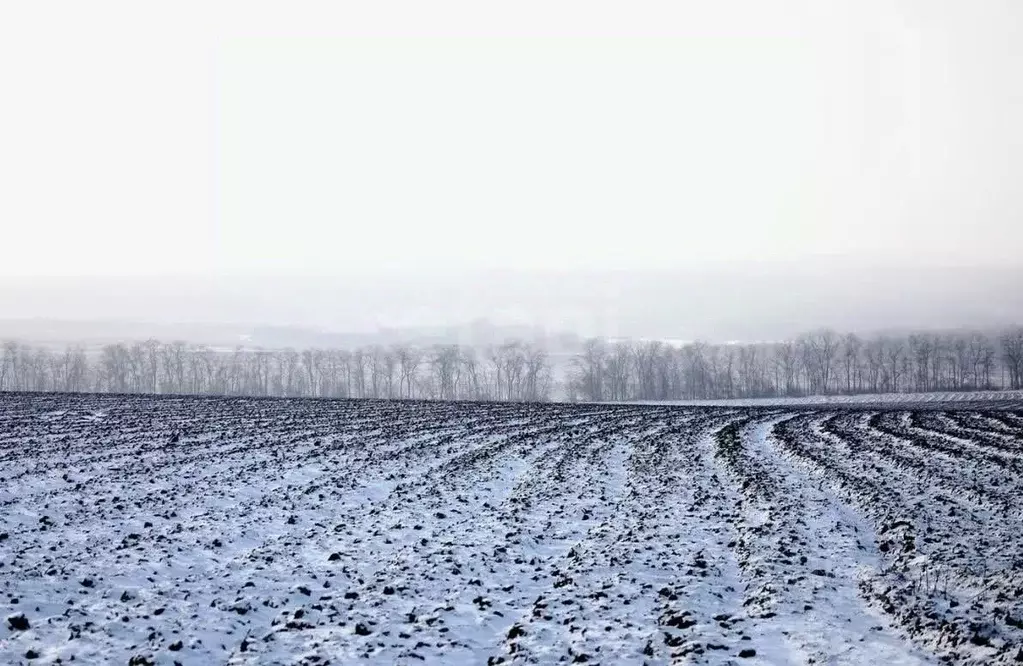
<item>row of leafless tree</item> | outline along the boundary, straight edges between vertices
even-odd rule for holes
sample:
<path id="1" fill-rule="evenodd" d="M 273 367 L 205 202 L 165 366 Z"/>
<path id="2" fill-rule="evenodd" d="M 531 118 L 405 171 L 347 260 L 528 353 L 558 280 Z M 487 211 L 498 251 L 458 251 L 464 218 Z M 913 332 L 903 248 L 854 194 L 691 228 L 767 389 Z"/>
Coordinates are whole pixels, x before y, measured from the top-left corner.
<path id="1" fill-rule="evenodd" d="M 0 390 L 239 395 L 299 397 L 541 401 L 552 397 L 591 401 L 682 400 L 867 393 L 1023 389 L 1023 327 L 995 335 L 978 332 L 925 333 L 868 338 L 821 329 L 788 341 L 750 344 L 712 344 L 696 342 L 676 347 L 662 342 L 610 342 L 591 338 L 571 361 L 564 378 L 557 377 L 548 354 L 541 344 L 513 341 L 479 350 L 456 345 L 370 347 L 351 350 L 332 349 L 280 350 L 247 349 L 221 350 L 178 342 L 164 343 L 154 340 L 89 349 L 75 345 L 59 351 L 12 342 L 4 343 L 0 355 Z"/>
<path id="2" fill-rule="evenodd" d="M 195 394 L 307 397 L 402 398 L 534 401 L 549 399 L 553 381 L 548 355 L 538 344 L 514 341 L 480 350 L 454 345 L 373 347 L 350 350 L 329 349 L 283 350 L 244 349 L 220 350 L 178 342 L 165 343 L 150 340 L 131 344 L 110 344 L 93 351 L 77 345 L 59 351 L 12 342 L 4 343 L 0 357 L 0 390 L 83 392 Z"/>
<path id="3" fill-rule="evenodd" d="M 818 330 L 788 341 L 751 344 L 708 344 L 697 342 L 676 347 L 658 341 L 609 343 L 598 339 L 588 340 L 573 363 L 566 391 L 570 400 L 600 401 L 717 399 L 855 393 L 950 391 L 1023 388 L 1023 329 L 1017 328 L 995 336 L 977 332 L 921 333 L 904 336 L 878 336 L 866 339 L 854 334 L 841 335 L 831 330 Z"/>

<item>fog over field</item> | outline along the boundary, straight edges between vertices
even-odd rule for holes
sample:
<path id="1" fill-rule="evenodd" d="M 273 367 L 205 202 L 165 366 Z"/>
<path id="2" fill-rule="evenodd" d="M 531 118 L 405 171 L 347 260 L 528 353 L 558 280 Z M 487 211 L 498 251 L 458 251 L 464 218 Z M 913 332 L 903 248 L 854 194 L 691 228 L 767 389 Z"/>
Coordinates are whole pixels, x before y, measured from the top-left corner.
<path id="1" fill-rule="evenodd" d="M 1012 267 L 953 267 L 880 265 L 839 260 L 809 260 L 803 265 L 755 264 L 658 271 L 507 271 L 374 275 L 363 277 L 145 277 L 129 279 L 113 277 L 44 278 L 0 284 L 0 310 L 6 319 L 69 319 L 60 329 L 68 342 L 88 337 L 88 327 L 72 323 L 99 320 L 136 321 L 133 336 L 182 337 L 197 342 L 217 343 L 203 327 L 166 333 L 168 324 L 233 324 L 239 333 L 260 326 L 309 328 L 338 333 L 374 334 L 381 329 L 414 329 L 463 326 L 481 318 L 503 326 L 524 326 L 588 336 L 755 342 L 785 339 L 820 326 L 862 333 L 966 328 L 997 329 L 1023 320 L 1023 269 Z M 22 321 L 25 332 L 43 328 Z M 0 333 L 16 330 L 9 321 Z M 396 341 L 380 334 L 383 342 Z"/>
<path id="2" fill-rule="evenodd" d="M 9 8 L 0 28 L 0 62 L 8 92 L 0 116 L 4 258 L 0 265 L 0 318 L 121 319 L 167 322 L 243 322 L 367 332 L 381 326 L 458 325 L 481 317 L 594 335 L 721 340 L 775 340 L 818 325 L 850 330 L 1004 325 L 1019 322 L 1023 203 L 1016 178 L 1023 163 L 1023 79 L 1019 78 L 1021 9 L 1013 2 L 889 1 L 651 2 L 626 9 L 611 3 L 524 4 L 496 11 L 461 2 L 329 6 L 183 2 L 159 11 L 116 0 L 64 5 L 61 22 L 34 2 Z"/>
<path id="3" fill-rule="evenodd" d="M 646 399 L 677 398 L 706 362 L 713 388 L 688 391 L 694 398 L 865 391 L 1018 389 L 1023 383 L 1023 202 L 1015 176 L 1023 165 L 1023 84 L 1011 65 L 1023 57 L 1015 29 L 1023 17 L 1014 3 L 931 1 L 647 3 L 624 10 L 610 3 L 527 4 L 491 13 L 468 3 L 292 6 L 183 2 L 161 12 L 114 0 L 68 6 L 61 23 L 34 5 L 19 5 L 0 29 L 3 65 L 12 101 L 0 111 L 5 196 L 0 199 L 5 252 L 0 268 L 0 389 L 227 392 L 373 397 L 395 395 L 397 358 L 405 357 L 421 384 L 407 377 L 405 397 L 530 395 L 604 397 L 594 374 L 613 375 L 606 359 L 617 355 L 636 377 L 610 393 Z M 499 387 L 531 358 L 551 381 L 537 394 Z M 441 356 L 475 379 L 472 389 L 441 391 Z M 829 368 L 839 356 L 847 360 L 844 383 Z"/>
<path id="4" fill-rule="evenodd" d="M 1017 389 L 1023 384 L 1023 201 L 1016 178 L 1023 163 L 1023 83 L 1012 64 L 1022 59 L 1019 6 L 994 0 L 967 5 L 949 0 L 650 2 L 626 9 L 609 3 L 520 4 L 514 11 L 446 1 L 425 8 L 386 2 L 369 6 L 185 1 L 160 11 L 117 0 L 102 0 L 85 8 L 68 3 L 60 23 L 35 5 L 19 5 L 0 28 L 0 55 L 11 99 L 0 112 L 3 242 L 0 283 L 0 390 L 247 392 L 255 385 L 274 395 L 393 396 L 399 357 L 417 377 L 436 371 L 433 383 L 406 378 L 406 397 L 530 395 L 601 399 L 613 355 L 637 377 L 610 393 L 646 399 L 675 399 L 706 362 L 714 389 L 689 390 L 691 397 L 742 398 L 822 392 Z M 552 381 L 537 394 L 504 387 L 528 358 Z M 441 356 L 474 378 L 473 389 L 441 391 Z M 844 384 L 830 368 L 839 356 L 847 360 Z"/>

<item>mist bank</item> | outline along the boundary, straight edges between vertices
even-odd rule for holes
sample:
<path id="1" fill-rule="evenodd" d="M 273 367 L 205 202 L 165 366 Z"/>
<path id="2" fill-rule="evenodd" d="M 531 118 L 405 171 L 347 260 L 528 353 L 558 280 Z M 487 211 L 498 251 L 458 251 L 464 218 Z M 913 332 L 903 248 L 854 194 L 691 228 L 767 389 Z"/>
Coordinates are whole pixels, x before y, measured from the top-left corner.
<path id="1" fill-rule="evenodd" d="M 586 337 L 704 340 L 713 342 L 783 340 L 822 326 L 862 334 L 960 328 L 999 329 L 1023 320 L 1023 267 L 917 265 L 912 262 L 862 262 L 836 257 L 818 257 L 799 263 L 756 263 L 695 265 L 670 271 L 520 271 L 432 272 L 302 276 L 214 276 L 60 277 L 4 280 L 0 285 L 0 310 L 6 319 L 43 319 L 77 321 L 127 320 L 168 326 L 190 321 L 245 329 L 282 327 L 357 335 L 400 329 L 442 329 L 485 318 L 496 325 L 571 332 Z M 170 338 L 181 336 L 155 331 L 148 335 Z"/>
<path id="2" fill-rule="evenodd" d="M 123 320 L 79 320 L 35 318 L 31 319 L 0 319 L 0 340 L 18 340 L 56 350 L 72 345 L 96 351 L 109 344 L 145 342 L 152 339 L 181 342 L 202 347 L 231 350 L 237 347 L 250 349 L 323 348 L 354 349 L 360 347 L 406 345 L 425 347 L 437 344 L 454 344 L 478 348 L 516 339 L 539 342 L 551 352 L 578 351 L 582 339 L 571 333 L 551 332 L 540 327 L 508 324 L 498 325 L 486 319 L 444 326 L 379 328 L 366 332 L 337 331 L 297 326 L 283 326 L 237 323 L 180 322 L 163 322 Z"/>

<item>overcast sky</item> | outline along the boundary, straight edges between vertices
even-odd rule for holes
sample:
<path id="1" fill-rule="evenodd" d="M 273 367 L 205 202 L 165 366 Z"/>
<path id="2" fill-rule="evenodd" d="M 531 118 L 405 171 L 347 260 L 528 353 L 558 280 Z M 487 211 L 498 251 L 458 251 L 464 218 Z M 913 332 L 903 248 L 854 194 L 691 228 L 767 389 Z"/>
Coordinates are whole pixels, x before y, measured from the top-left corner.
<path id="1" fill-rule="evenodd" d="M 28 286 L 27 276 L 284 274 L 314 276 L 451 273 L 487 267 L 539 270 L 740 266 L 751 259 L 783 266 L 824 255 L 903 264 L 1018 266 L 1023 240 L 1023 75 L 1023 4 L 1014 0 L 619 2 L 115 2 L 6 2 L 0 10 L 0 221 L 2 236 L 1 280 Z"/>

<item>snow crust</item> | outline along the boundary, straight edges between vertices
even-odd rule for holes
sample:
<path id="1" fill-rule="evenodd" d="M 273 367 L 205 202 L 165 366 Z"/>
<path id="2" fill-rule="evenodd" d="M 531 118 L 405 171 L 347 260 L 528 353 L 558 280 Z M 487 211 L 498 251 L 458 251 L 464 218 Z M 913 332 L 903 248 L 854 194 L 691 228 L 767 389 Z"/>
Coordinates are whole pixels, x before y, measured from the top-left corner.
<path id="1" fill-rule="evenodd" d="M 1023 637 L 1023 499 L 1023 417 L 1015 412 L 751 408 L 715 409 L 622 405 L 533 405 L 25 395 L 0 397 L 0 663 L 231 664 L 454 664 L 519 663 L 686 664 L 1014 664 Z"/>

